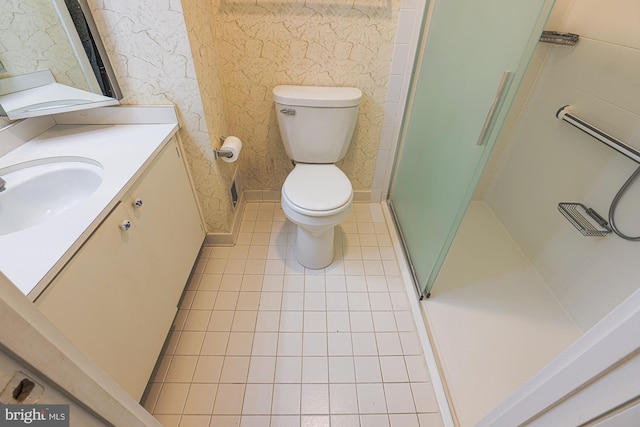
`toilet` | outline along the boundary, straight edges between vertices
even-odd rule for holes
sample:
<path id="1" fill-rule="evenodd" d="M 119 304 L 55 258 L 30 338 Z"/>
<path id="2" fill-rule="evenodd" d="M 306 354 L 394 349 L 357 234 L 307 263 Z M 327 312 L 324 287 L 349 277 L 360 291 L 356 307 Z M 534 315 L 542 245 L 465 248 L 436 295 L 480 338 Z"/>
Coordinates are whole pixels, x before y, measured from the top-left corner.
<path id="1" fill-rule="evenodd" d="M 281 206 L 287 218 L 297 226 L 294 252 L 299 263 L 310 269 L 321 269 L 332 263 L 334 256 L 334 229 L 348 216 L 353 198 L 352 186 L 347 176 L 334 164 L 344 157 L 350 143 L 356 123 L 362 93 L 359 89 L 350 87 L 327 87 L 282 85 L 274 88 L 273 93 L 278 123 L 286 153 L 296 165 L 284 182 L 281 194 Z"/>

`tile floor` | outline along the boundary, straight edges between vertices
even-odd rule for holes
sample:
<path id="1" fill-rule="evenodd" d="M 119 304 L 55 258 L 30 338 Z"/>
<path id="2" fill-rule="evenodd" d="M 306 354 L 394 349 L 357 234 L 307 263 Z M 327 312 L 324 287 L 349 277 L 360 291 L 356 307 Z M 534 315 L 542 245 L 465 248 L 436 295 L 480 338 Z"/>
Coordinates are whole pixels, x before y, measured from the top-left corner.
<path id="1" fill-rule="evenodd" d="M 237 245 L 233 247 L 204 247 L 182 300 L 179 311 L 144 400 L 145 407 L 166 426 L 367 426 L 438 427 L 442 422 L 404 285 L 382 210 L 379 204 L 355 204 L 349 217 L 336 231 L 336 257 L 334 263 L 322 270 L 308 270 L 299 265 L 294 256 L 295 226 L 287 221 L 278 203 L 247 203 Z"/>

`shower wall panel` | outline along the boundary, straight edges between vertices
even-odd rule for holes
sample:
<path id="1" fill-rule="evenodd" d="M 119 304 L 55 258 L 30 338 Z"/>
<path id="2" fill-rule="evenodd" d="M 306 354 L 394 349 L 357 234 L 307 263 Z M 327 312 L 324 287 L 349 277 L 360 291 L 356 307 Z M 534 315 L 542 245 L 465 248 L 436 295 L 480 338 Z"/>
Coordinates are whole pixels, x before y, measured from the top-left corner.
<path id="1" fill-rule="evenodd" d="M 603 216 L 607 215 L 610 203 L 619 188 L 638 165 L 583 133 L 555 118 L 555 111 L 568 103 L 575 106 L 576 114 L 640 149 L 640 85 L 637 77 L 640 72 L 640 28 L 631 21 L 640 14 L 640 3 L 618 0 L 603 3 L 593 0 L 573 2 L 560 31 L 580 33 L 580 42 L 574 47 L 556 46 L 552 48 L 507 148 L 487 196 L 490 206 L 547 281 L 551 289 L 579 327 L 585 331 L 634 291 L 640 282 L 640 272 L 637 261 L 640 257 L 640 243 L 628 242 L 613 235 L 603 238 L 584 238 L 556 209 L 557 203 L 563 201 L 580 201 L 592 207 Z M 616 218 L 619 225 L 627 234 L 640 235 L 640 222 L 637 213 L 640 208 L 640 183 L 631 187 L 620 205 Z"/>

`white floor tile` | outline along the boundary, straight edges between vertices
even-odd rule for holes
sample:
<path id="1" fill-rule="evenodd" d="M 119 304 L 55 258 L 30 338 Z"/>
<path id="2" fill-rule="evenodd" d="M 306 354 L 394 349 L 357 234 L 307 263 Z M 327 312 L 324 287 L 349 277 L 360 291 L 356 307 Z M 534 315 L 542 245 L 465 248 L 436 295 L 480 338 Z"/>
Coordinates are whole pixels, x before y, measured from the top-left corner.
<path id="1" fill-rule="evenodd" d="M 301 384 L 275 384 L 273 388 L 271 415 L 301 414 Z"/>
<path id="2" fill-rule="evenodd" d="M 348 384 L 329 384 L 330 402 L 331 414 L 352 414 L 358 412 L 358 405 L 356 389 L 356 384 L 352 383 Z"/>
<path id="3" fill-rule="evenodd" d="M 165 378 L 166 382 L 172 382 L 190 383 L 192 380 L 196 365 L 198 360 L 198 356 L 193 356 L 177 355 L 173 357 Z"/>
<path id="4" fill-rule="evenodd" d="M 221 383 L 246 383 L 247 379 L 250 359 L 249 357 L 237 356 L 226 356 L 224 360 L 220 380 Z"/>
<path id="5" fill-rule="evenodd" d="M 256 328 L 255 326 L 256 333 L 261 332 L 275 332 L 279 331 L 280 317 L 280 311 L 262 311 L 262 310 L 258 312 L 256 323 Z"/>
<path id="6" fill-rule="evenodd" d="M 301 414 L 329 414 L 329 395 L 328 384 L 308 384 L 302 383 L 301 406 Z"/>
<path id="7" fill-rule="evenodd" d="M 154 411 L 157 414 L 181 414 L 183 410 L 189 390 L 191 384 L 177 383 L 165 383 L 162 388 L 159 395 Z"/>
<path id="8" fill-rule="evenodd" d="M 276 291 L 262 291 L 259 303 L 259 310 L 264 311 L 280 311 L 282 302 L 282 292 Z M 263 287 L 264 290 L 264 284 Z"/>
<path id="9" fill-rule="evenodd" d="M 257 202 L 246 204 L 236 247 L 203 247 L 152 380 L 144 404 L 164 425 L 197 427 L 201 426 L 331 426 L 442 426 L 438 408 L 394 249 L 379 205 L 355 204 L 349 216 L 337 229 L 335 258 L 330 266 L 320 270 L 305 269 L 295 258 L 296 227 L 287 221 L 278 202 Z"/>
<path id="10" fill-rule="evenodd" d="M 415 413 L 416 409 L 413 400 L 412 389 L 408 383 L 385 383 L 384 386 L 388 412 L 391 413 Z"/>
<path id="11" fill-rule="evenodd" d="M 273 384 L 250 384 L 252 383 L 246 385 L 242 413 L 244 415 L 258 415 L 262 414 L 269 415 L 271 411 Z"/>
<path id="12" fill-rule="evenodd" d="M 251 355 L 253 339 L 254 334 L 251 332 L 230 332 L 229 338 L 225 355 L 230 356 L 247 356 Z"/>
<path id="13" fill-rule="evenodd" d="M 268 383 L 273 384 L 275 377 L 276 357 L 251 357 L 249 367 L 247 382 L 250 383 Z"/>
<path id="14" fill-rule="evenodd" d="M 300 416 L 282 415 L 272 415 L 270 421 L 270 427 L 300 427 Z"/>
<path id="15" fill-rule="evenodd" d="M 213 311 L 209 320 L 207 331 L 230 331 L 233 320 L 234 315 L 234 311 Z"/>
<path id="16" fill-rule="evenodd" d="M 220 378 L 221 373 L 224 360 L 224 356 L 204 356 L 200 355 L 198 359 L 193 377 L 193 383 L 218 383 Z"/>
<path id="17" fill-rule="evenodd" d="M 217 384 L 192 384 L 189 391 L 183 412 L 185 414 L 211 414 L 212 411 L 217 389 Z"/>
<path id="18" fill-rule="evenodd" d="M 432 384 L 429 382 L 410 383 L 412 391 L 414 402 L 417 412 L 438 412 L 439 410 L 438 404 Z"/>
<path id="19" fill-rule="evenodd" d="M 359 383 L 371 383 L 382 382 L 382 377 L 379 359 L 377 356 L 358 356 L 354 358 L 354 362 L 356 377 L 356 381 Z"/>
<path id="20" fill-rule="evenodd" d="M 200 353 L 202 355 L 225 355 L 230 333 L 228 332 L 207 332 L 204 337 Z"/>
<path id="21" fill-rule="evenodd" d="M 279 333 L 278 339 L 277 356 L 298 356 L 302 355 L 302 333 Z"/>
<path id="22" fill-rule="evenodd" d="M 275 383 L 302 383 L 302 357 L 298 356 L 293 357 L 277 357 L 276 361 Z"/>
<path id="23" fill-rule="evenodd" d="M 282 302 L 281 309 L 284 311 L 302 311 L 304 308 L 304 292 L 288 292 L 284 291 L 282 297 Z"/>
<path id="24" fill-rule="evenodd" d="M 216 396 L 213 410 L 213 414 L 230 415 L 238 415 L 242 413 L 242 409 L 245 386 L 243 382 L 242 384 L 219 384 Z"/>
<path id="25" fill-rule="evenodd" d="M 409 380 L 404 358 L 403 356 L 381 356 L 379 360 L 382 373 L 383 382 L 402 382 L 407 383 Z"/>
<path id="26" fill-rule="evenodd" d="M 412 413 L 413 414 L 391 414 L 389 415 L 391 427 L 419 427 L 420 425 L 418 421 L 417 415 Z"/>
<path id="27" fill-rule="evenodd" d="M 391 311 L 375 311 L 371 313 L 373 320 L 374 328 L 376 332 L 393 332 L 397 331 L 394 313 Z"/>
<path id="28" fill-rule="evenodd" d="M 410 382 L 427 382 L 431 381 L 427 366 L 423 356 L 404 356 Z"/>
<path id="29" fill-rule="evenodd" d="M 349 332 L 343 332 L 333 333 L 331 332 L 327 334 L 328 340 L 328 356 L 353 356 L 353 351 L 351 335 Z"/>
<path id="30" fill-rule="evenodd" d="M 349 309 L 347 293 L 345 292 L 329 292 L 329 290 L 326 294 L 326 307 L 327 311 L 348 311 Z"/>
<path id="31" fill-rule="evenodd" d="M 301 427 L 330 427 L 330 416 L 312 415 L 314 416 L 302 416 L 301 419 L 301 424 L 300 422 Z"/>
<path id="32" fill-rule="evenodd" d="M 351 332 L 374 332 L 374 326 L 371 312 L 350 312 Z"/>
<path id="33" fill-rule="evenodd" d="M 236 311 L 234 317 L 231 330 L 233 332 L 253 332 L 255 329 L 255 324 L 257 316 L 257 311 Z"/>
<path id="34" fill-rule="evenodd" d="M 213 309 L 215 300 L 217 295 L 217 291 L 206 291 L 200 290 L 196 292 L 190 308 L 193 310 L 209 310 Z"/>
<path id="35" fill-rule="evenodd" d="M 264 292 L 282 292 L 284 285 L 284 275 L 264 275 L 262 281 L 262 286 L 261 290 Z"/>
<path id="36" fill-rule="evenodd" d="M 330 418 L 331 426 L 336 427 L 360 427 L 360 419 L 358 415 L 332 415 Z"/>
<path id="37" fill-rule="evenodd" d="M 270 416 L 266 415 L 242 415 L 240 423 L 240 427 L 261 427 L 268 426 L 270 422 Z"/>
<path id="38" fill-rule="evenodd" d="M 211 416 L 207 415 L 183 415 L 180 420 L 179 427 L 209 427 L 210 425 Z"/>
<path id="39" fill-rule="evenodd" d="M 251 356 L 276 356 L 277 352 L 278 334 L 275 332 L 255 332 L 253 340 L 253 347 L 251 351 Z"/>
<path id="40" fill-rule="evenodd" d="M 383 414 L 387 412 L 384 389 L 382 383 L 366 383 L 364 384 L 357 384 L 357 391 L 359 411 L 362 414 Z"/>
<path id="41" fill-rule="evenodd" d="M 280 311 L 279 332 L 303 332 L 303 311 Z"/>
<path id="42" fill-rule="evenodd" d="M 355 383 L 356 379 L 355 375 L 354 362 L 353 357 L 328 357 L 329 367 L 329 383 Z"/>
<path id="43" fill-rule="evenodd" d="M 327 317 L 326 312 L 304 312 L 304 317 L 303 332 L 326 332 L 327 328 L 326 321 Z"/>
<path id="44" fill-rule="evenodd" d="M 195 331 L 184 331 L 180 334 L 180 338 L 173 354 L 180 355 L 196 355 L 200 354 L 201 349 L 205 336 L 205 332 Z"/>
<path id="45" fill-rule="evenodd" d="M 323 333 L 316 333 L 314 332 L 308 333 L 304 332 L 303 335 L 303 347 L 302 352 L 303 356 L 327 356 L 328 352 L 327 341 L 327 334 Z"/>
<path id="46" fill-rule="evenodd" d="M 261 292 L 251 291 L 243 291 L 239 294 L 239 298 L 236 306 L 236 310 L 249 310 L 254 311 L 258 310 L 260 305 L 261 299 Z"/>
<path id="47" fill-rule="evenodd" d="M 212 312 L 211 310 L 198 310 L 190 309 L 187 317 L 182 329 L 186 331 L 206 331 Z"/>
<path id="48" fill-rule="evenodd" d="M 354 332 L 352 334 L 353 352 L 355 356 L 376 356 L 378 355 L 376 339 L 375 334 L 371 332 L 360 333 Z"/>
<path id="49" fill-rule="evenodd" d="M 375 334 L 376 338 L 378 353 L 381 356 L 403 355 L 403 352 L 400 340 L 400 335 L 396 332 L 380 332 Z"/>

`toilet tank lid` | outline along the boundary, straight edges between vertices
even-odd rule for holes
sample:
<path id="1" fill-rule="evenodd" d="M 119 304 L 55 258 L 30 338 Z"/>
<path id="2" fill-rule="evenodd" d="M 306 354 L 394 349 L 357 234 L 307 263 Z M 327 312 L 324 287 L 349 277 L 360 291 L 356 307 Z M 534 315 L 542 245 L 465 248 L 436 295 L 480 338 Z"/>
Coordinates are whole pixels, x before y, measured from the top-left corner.
<path id="1" fill-rule="evenodd" d="M 360 89 L 352 87 L 332 87 L 308 86 L 280 85 L 273 88 L 273 97 L 275 102 L 286 105 L 316 107 L 354 107 L 359 105 L 362 97 L 362 93 Z"/>

